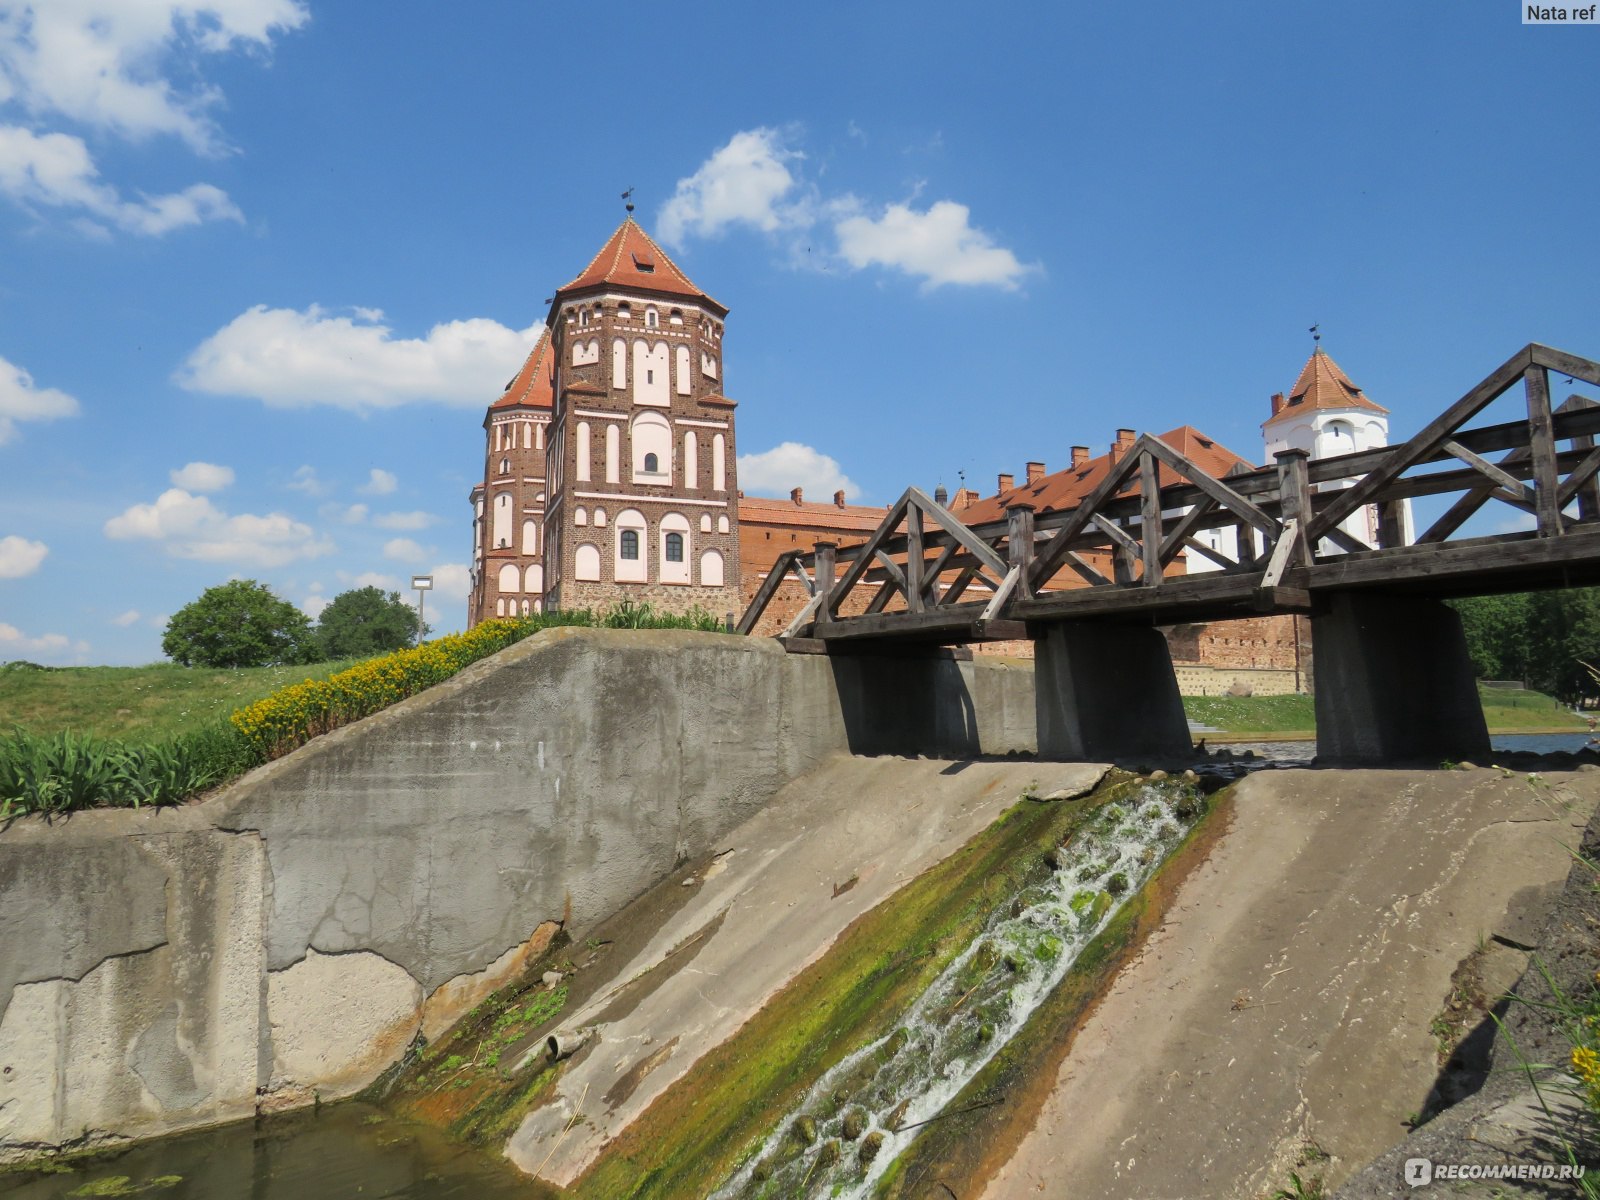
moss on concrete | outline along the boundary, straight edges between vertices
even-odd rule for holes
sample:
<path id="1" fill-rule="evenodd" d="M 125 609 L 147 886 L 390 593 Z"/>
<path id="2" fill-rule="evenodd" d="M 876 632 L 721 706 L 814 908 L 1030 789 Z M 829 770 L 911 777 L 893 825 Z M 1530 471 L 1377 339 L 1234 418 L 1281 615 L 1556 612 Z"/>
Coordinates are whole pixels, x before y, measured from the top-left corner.
<path id="1" fill-rule="evenodd" d="M 821 1074 L 854 1050 L 889 1033 L 912 1002 L 978 932 L 996 904 L 1048 872 L 1045 854 L 1074 833 L 1090 810 L 1118 798 L 1141 781 L 1118 773 L 1086 801 L 1051 804 L 1019 803 L 966 846 L 852 924 L 823 957 L 809 967 L 731 1039 L 703 1058 L 620 1136 L 572 1189 L 578 1196 L 610 1199 L 701 1195 L 752 1152 Z"/>

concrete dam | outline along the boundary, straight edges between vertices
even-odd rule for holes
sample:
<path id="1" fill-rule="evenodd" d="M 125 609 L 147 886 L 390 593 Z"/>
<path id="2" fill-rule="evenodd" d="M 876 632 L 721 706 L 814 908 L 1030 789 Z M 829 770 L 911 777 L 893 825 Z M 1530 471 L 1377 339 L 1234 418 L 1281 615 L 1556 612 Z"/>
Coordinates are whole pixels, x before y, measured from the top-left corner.
<path id="1" fill-rule="evenodd" d="M 535 1196 L 811 1195 L 979 1196 L 1266 1196 L 1314 1153 L 1336 1183 L 1400 1144 L 1441 1077 L 1439 1008 L 1467 977 L 1498 995 L 1525 970 L 1600 794 L 1600 771 L 1529 777 L 1501 770 L 1261 772 L 1207 800 L 1188 782 L 1036 759 L 1032 669 L 928 654 L 891 658 L 790 655 L 771 642 L 684 632 L 550 629 L 377 716 L 337 731 L 190 807 L 12 822 L 0 835 L 0 1158 L 106 1147 L 369 1092 L 390 1120 L 422 1120 L 516 1163 Z"/>

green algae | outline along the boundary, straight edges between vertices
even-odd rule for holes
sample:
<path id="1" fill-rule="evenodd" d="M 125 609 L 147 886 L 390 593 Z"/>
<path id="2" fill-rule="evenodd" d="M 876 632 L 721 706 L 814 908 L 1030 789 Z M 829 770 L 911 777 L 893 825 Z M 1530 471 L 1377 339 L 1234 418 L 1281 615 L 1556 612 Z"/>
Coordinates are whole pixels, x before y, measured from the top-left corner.
<path id="1" fill-rule="evenodd" d="M 1126 809 L 1098 818 L 1098 809 L 1130 794 L 1142 781 L 1115 772 L 1086 804 L 1069 806 L 1017 804 L 960 850 L 857 920 L 822 958 L 808 968 L 731 1039 L 707 1055 L 624 1132 L 572 1190 L 577 1196 L 608 1200 L 695 1195 L 745 1162 L 821 1075 L 851 1053 L 892 1033 L 899 1016 L 979 933 L 992 911 L 1046 873 L 1045 853 L 1093 827 L 1110 832 L 1127 817 Z M 835 1113 L 852 1098 L 851 1079 L 845 1079 L 829 1101 Z M 1048 944 L 1025 949 L 1050 953 Z M 883 1049 L 894 1053 L 893 1039 Z"/>

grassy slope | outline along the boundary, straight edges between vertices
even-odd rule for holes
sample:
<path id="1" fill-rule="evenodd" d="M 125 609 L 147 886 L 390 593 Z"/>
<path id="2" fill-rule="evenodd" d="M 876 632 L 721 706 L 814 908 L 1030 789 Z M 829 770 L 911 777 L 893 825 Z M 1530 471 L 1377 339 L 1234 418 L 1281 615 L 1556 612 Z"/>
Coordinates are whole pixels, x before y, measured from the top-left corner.
<path id="1" fill-rule="evenodd" d="M 1315 729 L 1313 701 L 1308 695 L 1254 697 L 1185 697 L 1183 702 L 1188 718 L 1224 731 L 1226 736 L 1290 734 L 1311 735 Z M 1488 726 L 1492 733 L 1543 731 L 1584 731 L 1587 722 L 1569 712 L 1551 698 L 1535 692 L 1480 688 L 1479 693 Z"/>
<path id="2" fill-rule="evenodd" d="M 171 663 L 140 667 L 95 667 L 42 670 L 0 668 L 0 734 L 16 725 L 41 735 L 66 729 L 137 742 L 154 741 L 228 717 L 236 708 L 261 698 L 286 685 L 310 678 L 321 679 L 350 665 L 353 659 L 311 665 L 241 669 L 184 668 Z"/>

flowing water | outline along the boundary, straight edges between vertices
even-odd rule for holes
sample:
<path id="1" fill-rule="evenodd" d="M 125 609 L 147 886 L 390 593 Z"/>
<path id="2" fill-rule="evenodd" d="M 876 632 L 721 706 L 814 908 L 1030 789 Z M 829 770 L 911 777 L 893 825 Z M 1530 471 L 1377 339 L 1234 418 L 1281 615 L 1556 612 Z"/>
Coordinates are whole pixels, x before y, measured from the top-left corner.
<path id="1" fill-rule="evenodd" d="M 869 1196 L 877 1179 L 916 1136 L 916 1127 L 934 1118 L 1021 1028 L 1127 897 L 1140 889 L 1204 804 L 1186 784 L 1140 784 L 1100 807 L 1066 844 L 1054 851 L 1049 879 L 1028 886 L 995 910 L 980 935 L 946 967 L 888 1035 L 854 1052 L 824 1074 L 753 1155 L 714 1195 L 720 1200 Z"/>

